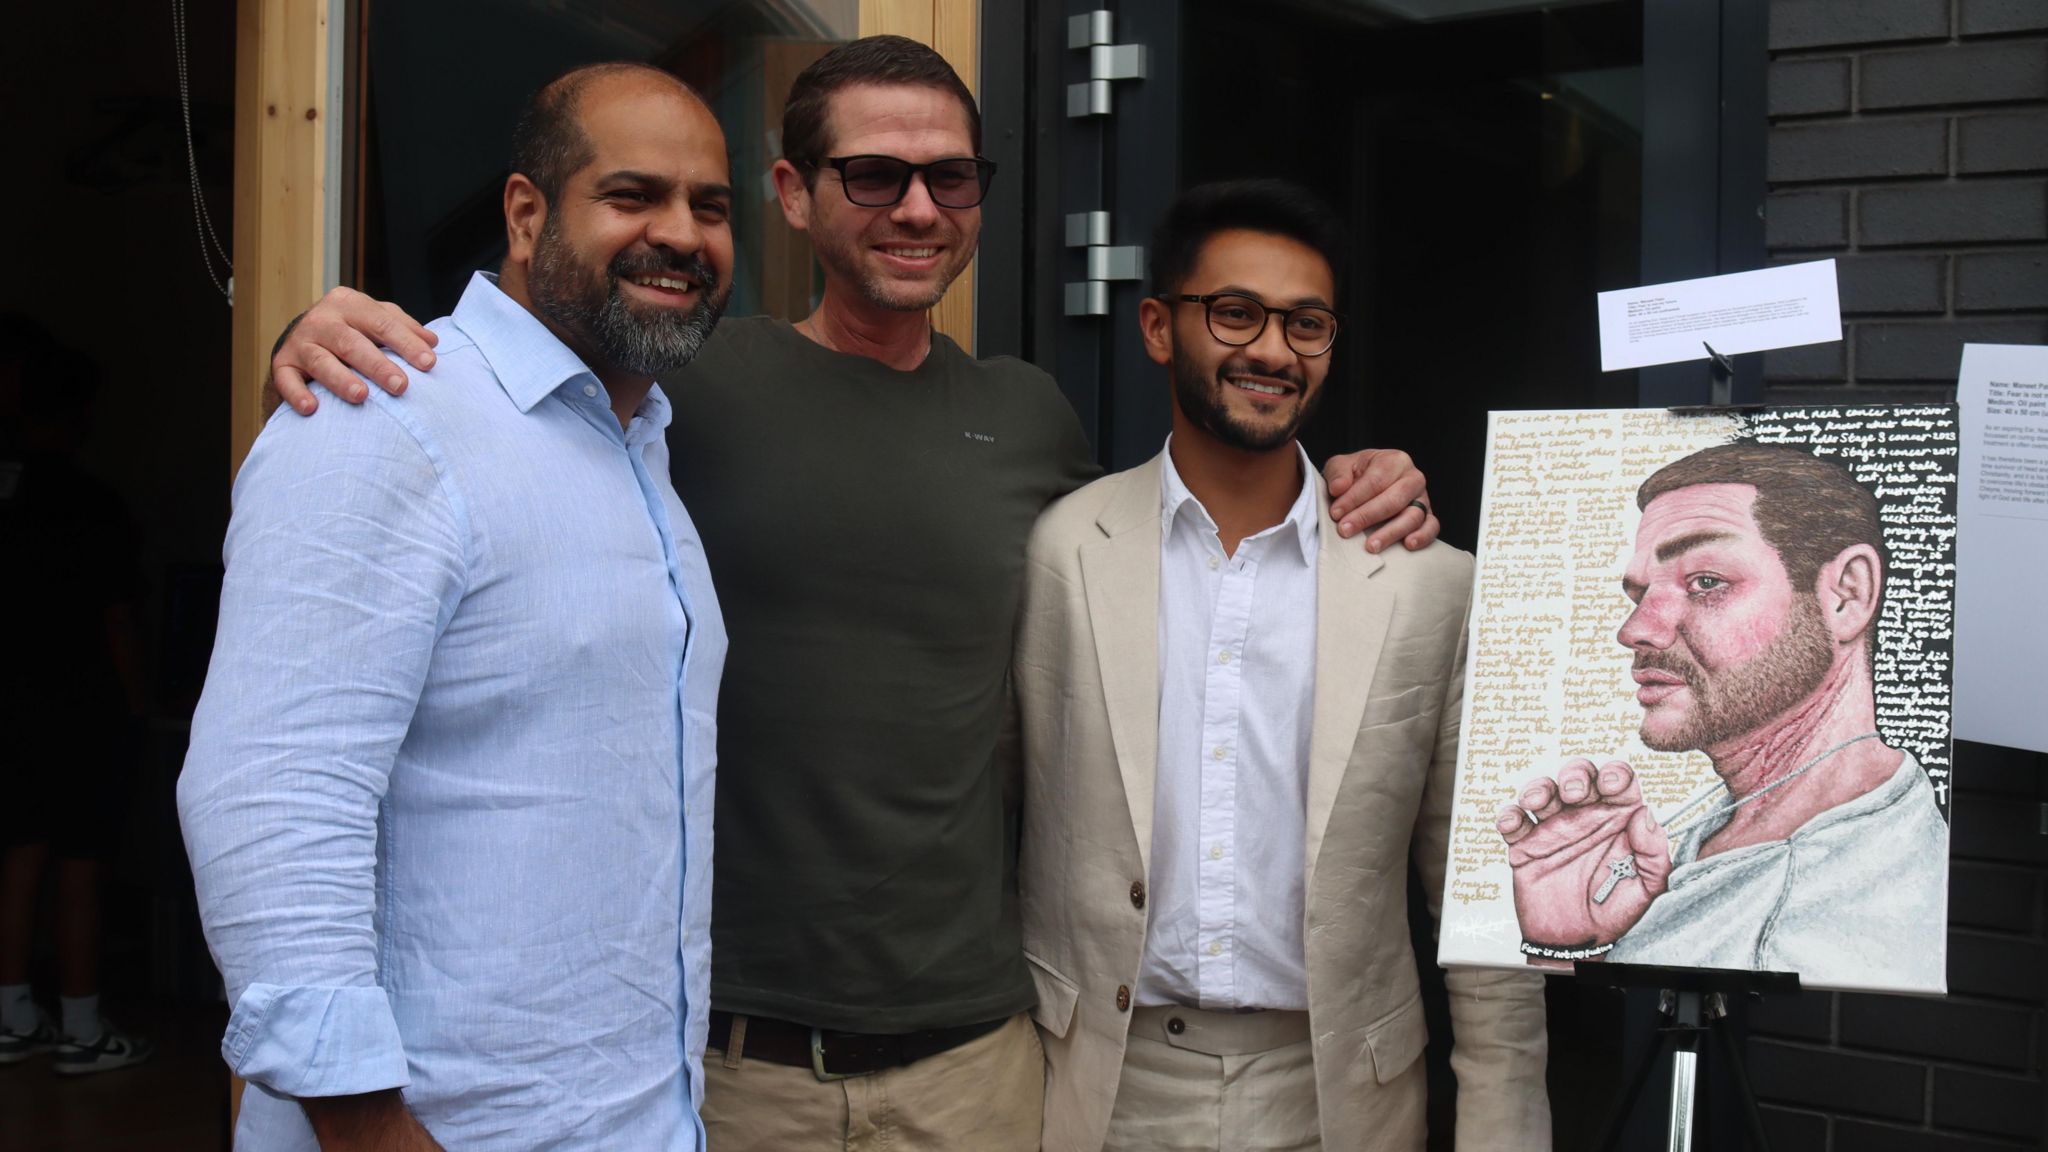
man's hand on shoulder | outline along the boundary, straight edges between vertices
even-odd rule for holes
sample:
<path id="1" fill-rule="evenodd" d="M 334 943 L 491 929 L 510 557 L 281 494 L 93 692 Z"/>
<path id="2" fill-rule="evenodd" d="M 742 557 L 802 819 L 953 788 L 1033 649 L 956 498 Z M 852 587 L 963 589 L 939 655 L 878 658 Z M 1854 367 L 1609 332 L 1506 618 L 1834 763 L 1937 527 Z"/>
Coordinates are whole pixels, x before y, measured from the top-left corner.
<path id="1" fill-rule="evenodd" d="M 381 352 L 383 347 L 396 351 L 405 362 L 424 370 L 432 369 L 438 336 L 393 304 L 382 302 L 347 287 L 336 287 L 286 328 L 273 351 L 270 387 L 300 415 L 310 415 L 318 408 L 309 383 L 318 382 L 349 403 L 362 403 L 369 395 L 357 372 L 394 395 L 402 393 L 409 378 Z"/>
<path id="2" fill-rule="evenodd" d="M 323 1152 L 444 1152 L 443 1148 L 407 1109 L 398 1090 L 390 1090 L 343 1097 L 303 1098 L 301 1102 Z"/>
<path id="3" fill-rule="evenodd" d="M 1370 449 L 1331 458 L 1324 467 L 1324 476 L 1332 499 L 1330 514 L 1338 523 L 1339 535 L 1347 539 L 1370 527 L 1365 543 L 1366 551 L 1376 554 L 1397 539 L 1409 550 L 1420 550 L 1436 540 L 1442 527 L 1427 502 L 1426 479 L 1406 452 L 1395 449 Z"/>

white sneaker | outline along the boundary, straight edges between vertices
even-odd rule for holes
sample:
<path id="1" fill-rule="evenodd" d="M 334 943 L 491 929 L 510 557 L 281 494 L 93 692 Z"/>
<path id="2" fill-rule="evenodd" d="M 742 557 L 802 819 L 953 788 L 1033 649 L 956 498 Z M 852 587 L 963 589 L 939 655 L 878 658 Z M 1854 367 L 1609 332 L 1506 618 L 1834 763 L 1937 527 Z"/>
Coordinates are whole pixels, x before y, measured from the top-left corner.
<path id="1" fill-rule="evenodd" d="M 114 1070 L 141 1062 L 154 1052 L 154 1043 L 133 1038 L 120 1032 L 103 1020 L 99 1038 L 89 1042 L 80 1042 L 67 1037 L 56 1048 L 52 1071 L 65 1075 L 75 1075 Z"/>
<path id="2" fill-rule="evenodd" d="M 57 1046 L 59 1038 L 56 1029 L 38 1008 L 35 1026 L 27 1032 L 0 1027 L 0 1065 L 21 1062 Z"/>

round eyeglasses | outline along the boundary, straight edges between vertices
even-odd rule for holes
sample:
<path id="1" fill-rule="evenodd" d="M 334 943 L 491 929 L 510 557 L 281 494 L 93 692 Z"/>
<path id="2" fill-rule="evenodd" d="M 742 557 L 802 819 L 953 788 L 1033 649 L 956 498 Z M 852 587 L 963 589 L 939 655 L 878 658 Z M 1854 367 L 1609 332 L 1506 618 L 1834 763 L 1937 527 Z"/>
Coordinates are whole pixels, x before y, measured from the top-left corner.
<path id="1" fill-rule="evenodd" d="M 1300 305 L 1286 309 L 1271 308 L 1255 298 L 1241 293 L 1217 293 L 1202 295 L 1166 295 L 1159 298 L 1168 302 L 1198 303 L 1204 305 L 1209 332 L 1222 344 L 1241 347 L 1253 344 L 1263 335 L 1269 316 L 1278 315 L 1283 318 L 1283 335 L 1290 348 L 1303 357 L 1316 357 L 1328 352 L 1337 337 L 1341 321 L 1333 310 L 1317 305 Z"/>
<path id="2" fill-rule="evenodd" d="M 898 204 L 907 193 L 912 178 L 921 173 L 932 201 L 939 207 L 957 209 L 974 208 L 984 201 L 997 164 L 981 156 L 946 158 L 918 164 L 888 155 L 863 155 L 825 158 L 824 164 L 838 171 L 849 203 L 864 207 L 888 207 Z"/>

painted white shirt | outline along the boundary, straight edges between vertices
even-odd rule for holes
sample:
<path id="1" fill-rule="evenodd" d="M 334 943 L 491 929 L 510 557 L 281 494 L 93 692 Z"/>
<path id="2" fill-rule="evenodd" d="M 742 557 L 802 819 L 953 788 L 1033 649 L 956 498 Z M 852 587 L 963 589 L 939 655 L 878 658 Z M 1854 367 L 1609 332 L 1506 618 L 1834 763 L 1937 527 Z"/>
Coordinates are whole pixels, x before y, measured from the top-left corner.
<path id="1" fill-rule="evenodd" d="M 1234 555 L 1225 555 L 1214 520 L 1182 482 L 1168 454 L 1163 472 L 1159 615 L 1160 719 L 1146 946 L 1136 991 L 1139 1005 L 1306 1010 L 1307 1002 L 1303 929 L 1306 787 L 1314 680 L 1318 508 L 1310 464 L 1303 453 L 1303 488 L 1283 522 L 1241 541 Z"/>
<path id="2" fill-rule="evenodd" d="M 1739 848 L 1700 860 L 1699 848 L 1728 821 L 1725 812 L 1672 834 L 1673 869 L 1667 889 L 1608 955 L 1624 962 L 1797 972 L 1807 986 L 1933 993 L 1945 991 L 1945 965 L 1948 832 L 1924 768 L 1908 753 L 1891 779 L 1873 791 L 1818 814 L 1786 839 Z"/>

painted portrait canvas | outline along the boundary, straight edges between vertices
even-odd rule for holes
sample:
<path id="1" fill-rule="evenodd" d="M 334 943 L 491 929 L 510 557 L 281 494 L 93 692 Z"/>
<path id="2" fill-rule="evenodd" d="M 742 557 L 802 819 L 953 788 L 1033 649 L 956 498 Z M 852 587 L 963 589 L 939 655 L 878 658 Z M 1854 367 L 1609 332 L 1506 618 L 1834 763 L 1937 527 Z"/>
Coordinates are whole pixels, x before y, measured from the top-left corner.
<path id="1" fill-rule="evenodd" d="M 1692 414 L 1656 409 L 1498 413 L 1491 415 L 1452 836 L 1438 953 L 1442 964 L 1568 970 L 1579 960 L 1797 973 L 1806 987 L 1943 993 L 1945 966 L 1957 442 L 1954 406 L 1782 408 Z"/>

